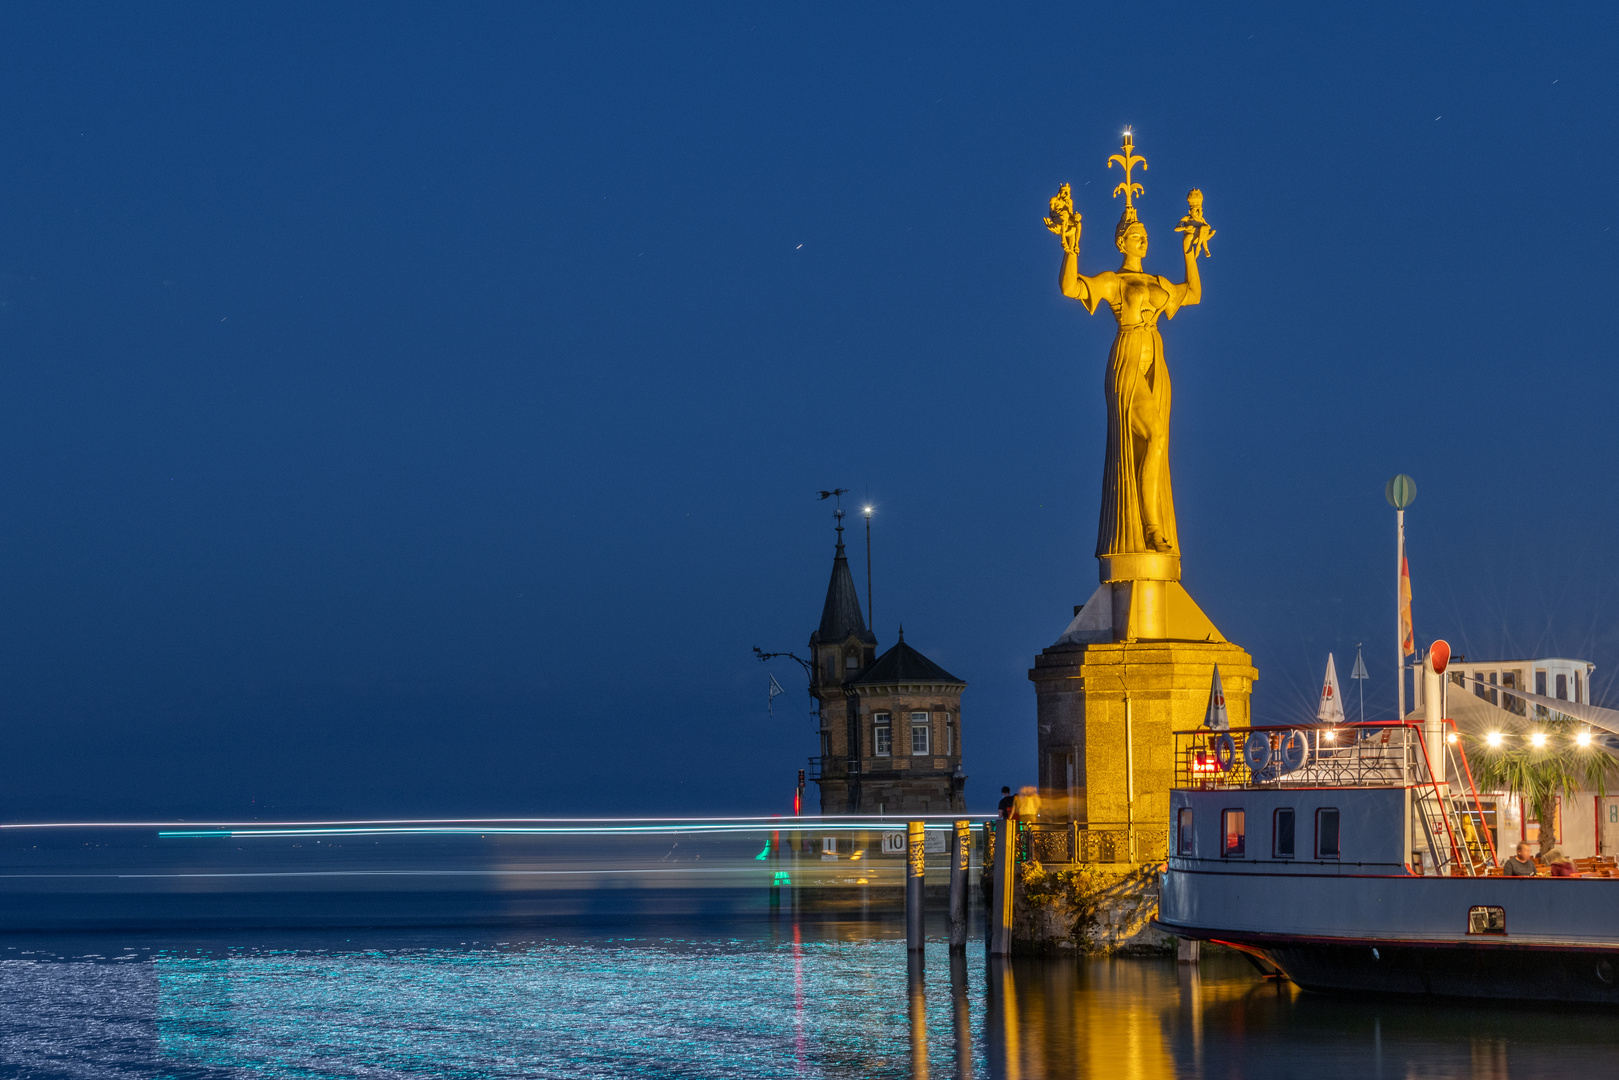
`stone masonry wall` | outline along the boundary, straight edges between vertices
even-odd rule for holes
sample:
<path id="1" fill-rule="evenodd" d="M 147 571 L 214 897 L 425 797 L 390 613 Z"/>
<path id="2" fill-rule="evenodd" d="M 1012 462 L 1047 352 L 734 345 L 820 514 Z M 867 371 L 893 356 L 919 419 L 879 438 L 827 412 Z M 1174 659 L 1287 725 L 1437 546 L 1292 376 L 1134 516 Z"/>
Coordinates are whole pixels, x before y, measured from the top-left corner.
<path id="1" fill-rule="evenodd" d="M 1154 929 L 1150 922 L 1158 912 L 1160 864 L 1064 864 L 1047 867 L 1037 863 L 1020 864 L 1014 887 L 1013 951 L 1022 954 L 1072 953 L 1094 955 L 1173 955 L 1177 939 Z"/>

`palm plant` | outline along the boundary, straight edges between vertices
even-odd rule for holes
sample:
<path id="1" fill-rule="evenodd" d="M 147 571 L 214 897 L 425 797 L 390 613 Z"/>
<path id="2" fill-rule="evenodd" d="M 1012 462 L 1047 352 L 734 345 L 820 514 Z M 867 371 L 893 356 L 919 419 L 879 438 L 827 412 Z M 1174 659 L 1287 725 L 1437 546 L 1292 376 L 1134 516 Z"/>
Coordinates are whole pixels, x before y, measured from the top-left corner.
<path id="1" fill-rule="evenodd" d="M 1571 800 L 1577 791 L 1592 791 L 1605 796 L 1607 778 L 1619 771 L 1619 758 L 1590 739 L 1585 724 L 1559 713 L 1550 712 L 1493 745 L 1486 739 L 1473 734 L 1464 735 L 1476 785 L 1483 790 L 1503 791 L 1520 798 L 1542 825 L 1539 834 L 1539 853 L 1543 854 L 1556 844 L 1554 827 L 1557 794 L 1561 794 Z"/>

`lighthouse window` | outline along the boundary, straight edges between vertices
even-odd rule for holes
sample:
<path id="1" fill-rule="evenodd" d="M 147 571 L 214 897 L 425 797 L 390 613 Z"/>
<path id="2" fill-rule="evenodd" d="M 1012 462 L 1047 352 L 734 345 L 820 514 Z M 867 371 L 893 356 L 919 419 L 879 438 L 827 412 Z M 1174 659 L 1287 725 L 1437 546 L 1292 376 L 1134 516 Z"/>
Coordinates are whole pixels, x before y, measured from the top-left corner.
<path id="1" fill-rule="evenodd" d="M 1293 858 L 1295 854 L 1295 824 L 1296 816 L 1294 808 L 1280 808 L 1274 811 L 1274 836 L 1273 855 L 1277 858 Z"/>
<path id="2" fill-rule="evenodd" d="M 1222 853 L 1224 857 L 1245 857 L 1245 812 L 1240 809 L 1228 809 L 1222 811 Z"/>
<path id="3" fill-rule="evenodd" d="M 1316 811 L 1316 858 L 1338 858 L 1340 854 L 1340 811 L 1335 808 L 1323 808 Z"/>

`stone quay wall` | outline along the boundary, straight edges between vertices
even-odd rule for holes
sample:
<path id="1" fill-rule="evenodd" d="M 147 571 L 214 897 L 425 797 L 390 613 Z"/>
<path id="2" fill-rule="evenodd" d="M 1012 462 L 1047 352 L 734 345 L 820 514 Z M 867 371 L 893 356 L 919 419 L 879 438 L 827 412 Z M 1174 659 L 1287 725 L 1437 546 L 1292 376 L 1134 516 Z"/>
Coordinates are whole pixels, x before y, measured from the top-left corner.
<path id="1" fill-rule="evenodd" d="M 1019 865 L 1015 874 L 1012 937 L 1013 953 L 1027 955 L 1175 955 L 1177 938 L 1157 930 L 1150 924 L 1158 911 L 1161 864 L 1076 863 L 1044 865 L 1030 861 Z"/>

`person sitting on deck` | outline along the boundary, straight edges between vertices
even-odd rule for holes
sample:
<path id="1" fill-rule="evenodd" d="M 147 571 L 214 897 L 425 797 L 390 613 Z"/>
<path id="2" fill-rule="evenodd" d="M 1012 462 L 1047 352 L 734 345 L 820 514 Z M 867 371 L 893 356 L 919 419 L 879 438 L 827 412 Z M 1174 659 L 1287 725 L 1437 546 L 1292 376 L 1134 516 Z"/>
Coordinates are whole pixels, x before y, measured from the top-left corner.
<path id="1" fill-rule="evenodd" d="M 1576 869 L 1572 860 L 1556 846 L 1545 853 L 1544 862 L 1549 866 L 1551 877 L 1576 877 Z"/>
<path id="2" fill-rule="evenodd" d="M 1502 876 L 1518 876 L 1533 877 L 1536 873 L 1536 865 L 1531 853 L 1532 849 L 1528 842 L 1519 842 L 1516 846 L 1515 857 L 1507 859 L 1502 865 Z"/>

